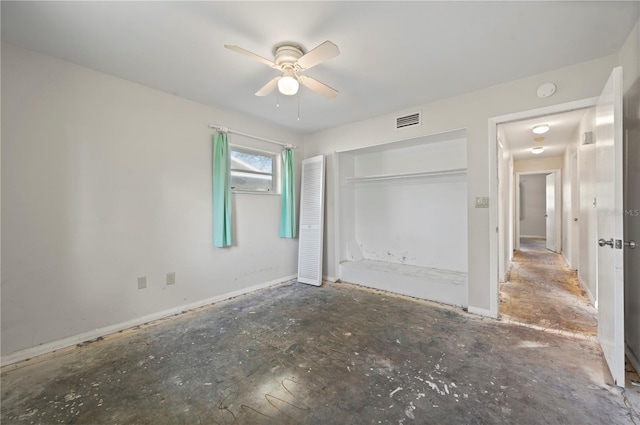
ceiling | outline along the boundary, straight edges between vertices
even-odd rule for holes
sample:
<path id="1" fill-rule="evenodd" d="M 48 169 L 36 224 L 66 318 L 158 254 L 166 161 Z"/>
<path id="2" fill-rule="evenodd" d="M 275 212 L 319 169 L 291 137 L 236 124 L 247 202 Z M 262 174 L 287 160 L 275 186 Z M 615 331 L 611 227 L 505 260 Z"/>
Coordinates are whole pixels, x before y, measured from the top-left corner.
<path id="1" fill-rule="evenodd" d="M 588 109 L 581 109 L 568 112 L 501 124 L 500 125 L 504 131 L 505 140 L 500 140 L 512 155 L 514 160 L 519 160 L 563 156 L 566 148 L 570 143 L 574 142 L 578 136 L 579 124 Z M 541 124 L 547 124 L 551 127 L 546 134 L 533 134 L 533 127 Z M 544 146 L 544 151 L 540 154 L 533 154 L 530 149 L 535 146 Z M 544 137 L 544 141 L 533 141 L 538 137 Z"/>
<path id="2" fill-rule="evenodd" d="M 3 41 L 37 51 L 208 105 L 247 114 L 301 133 L 307 133 L 385 114 L 512 80 L 604 56 L 617 53 L 637 19 L 640 10 L 638 1 L 537 2 L 216 2 L 13 2 L 1 1 L 1 36 Z M 271 59 L 273 46 L 283 41 L 295 41 L 308 51 L 325 40 L 331 40 L 339 46 L 341 55 L 307 71 L 308 75 L 336 88 L 340 93 L 336 99 L 326 99 L 302 87 L 298 96 L 279 96 L 280 107 L 276 107 L 276 94 L 258 98 L 253 94 L 278 73 L 266 66 L 224 48 L 223 44 L 234 44 Z"/>

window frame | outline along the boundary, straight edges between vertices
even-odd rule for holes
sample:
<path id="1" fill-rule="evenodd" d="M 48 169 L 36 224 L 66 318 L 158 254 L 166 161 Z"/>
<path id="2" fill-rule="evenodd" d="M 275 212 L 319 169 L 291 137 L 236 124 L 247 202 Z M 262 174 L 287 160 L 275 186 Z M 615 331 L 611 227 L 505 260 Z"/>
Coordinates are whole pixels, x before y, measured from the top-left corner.
<path id="1" fill-rule="evenodd" d="M 231 188 L 232 193 L 245 194 L 270 195 L 281 195 L 281 184 L 280 184 L 282 164 L 281 153 L 277 152 L 260 149 L 243 145 L 229 143 L 230 158 L 233 151 L 241 152 L 247 154 L 251 154 L 270 157 L 273 159 L 271 177 L 272 175 L 272 191 L 251 190 L 245 189 L 237 189 Z M 269 175 L 269 173 L 261 173 L 257 172 L 254 174 Z M 230 176 L 230 186 L 234 177 Z M 230 173 L 232 173 L 234 169 L 230 169 Z M 251 171 L 247 171 L 248 173 L 252 173 Z"/>

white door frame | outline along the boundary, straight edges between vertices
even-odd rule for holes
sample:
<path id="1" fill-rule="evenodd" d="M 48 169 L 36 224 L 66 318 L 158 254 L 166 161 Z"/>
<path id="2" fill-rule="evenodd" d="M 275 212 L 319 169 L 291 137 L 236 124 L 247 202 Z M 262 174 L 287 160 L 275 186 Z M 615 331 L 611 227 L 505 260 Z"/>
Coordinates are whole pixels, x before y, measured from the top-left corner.
<path id="1" fill-rule="evenodd" d="M 489 283 L 489 316 L 498 318 L 499 312 L 499 270 L 498 251 L 499 247 L 498 234 L 498 197 L 503 195 L 498 193 L 497 159 L 497 125 L 504 123 L 555 114 L 574 110 L 587 108 L 595 106 L 599 98 L 595 97 L 524 111 L 489 118 L 488 123 L 489 167 L 489 223 L 490 227 L 489 248 L 489 264 L 490 268 Z"/>
<path id="2" fill-rule="evenodd" d="M 516 194 L 515 195 L 515 218 L 516 216 L 515 225 L 515 249 L 520 249 L 520 222 L 519 217 L 521 216 L 520 203 L 521 196 L 520 191 L 520 186 L 521 176 L 526 175 L 543 175 L 554 174 L 556 183 L 556 207 L 555 211 L 556 219 L 556 237 L 559 244 L 561 240 L 562 228 L 562 215 L 561 208 L 557 208 L 560 205 L 558 199 L 561 199 L 560 186 L 557 182 L 561 182 L 561 169 L 544 169 L 546 170 L 541 170 L 522 172 L 516 172 L 515 187 Z"/>
<path id="3" fill-rule="evenodd" d="M 556 173 L 551 173 L 545 176 L 545 180 L 546 184 L 545 189 L 545 194 L 547 205 L 545 206 L 546 248 L 557 253 L 562 253 L 562 235 L 563 231 L 562 218 L 562 195 L 562 179 L 560 170 Z M 552 175 L 553 199 L 553 226 L 549 226 L 549 219 L 548 214 L 550 210 L 548 205 L 549 201 L 549 176 Z M 551 236 L 549 235 L 550 231 L 554 234 Z"/>
<path id="4" fill-rule="evenodd" d="M 570 208 L 568 219 L 568 225 L 569 225 L 567 241 L 570 251 L 570 258 L 567 259 L 571 270 L 578 270 L 579 266 L 579 229 L 580 223 L 578 222 L 580 213 L 580 196 L 579 167 L 578 154 L 579 148 L 576 152 L 572 153 L 569 160 L 570 168 L 567 175 L 570 180 L 570 186 L 571 194 L 569 202 Z"/>

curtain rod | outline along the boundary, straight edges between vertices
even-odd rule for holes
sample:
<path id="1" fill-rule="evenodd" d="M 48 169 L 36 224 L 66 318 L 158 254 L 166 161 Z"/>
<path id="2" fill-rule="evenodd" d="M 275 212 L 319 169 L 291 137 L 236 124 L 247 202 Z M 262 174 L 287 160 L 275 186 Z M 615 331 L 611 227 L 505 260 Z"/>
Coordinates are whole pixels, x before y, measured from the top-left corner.
<path id="1" fill-rule="evenodd" d="M 288 149 L 295 149 L 298 147 L 295 145 L 281 142 L 261 137 L 234 130 L 222 126 L 211 124 L 208 127 L 214 129 L 219 132 L 233 133 L 258 140 L 274 144 L 280 145 Z"/>

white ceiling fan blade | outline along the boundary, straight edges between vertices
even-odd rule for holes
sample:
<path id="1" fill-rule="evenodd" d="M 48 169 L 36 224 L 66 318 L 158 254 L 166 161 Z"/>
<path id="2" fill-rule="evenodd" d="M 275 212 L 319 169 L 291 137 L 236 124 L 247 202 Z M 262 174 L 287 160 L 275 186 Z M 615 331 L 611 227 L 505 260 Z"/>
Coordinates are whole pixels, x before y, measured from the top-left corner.
<path id="1" fill-rule="evenodd" d="M 245 49 L 235 45 L 224 45 L 224 47 L 228 49 L 244 55 L 263 63 L 266 65 L 275 69 L 279 69 L 279 67 L 272 61 L 256 54 L 249 51 Z"/>
<path id="2" fill-rule="evenodd" d="M 319 94 L 327 98 L 333 98 L 338 95 L 338 91 L 310 77 L 302 75 L 303 76 L 299 76 L 299 82 L 306 87 Z"/>
<path id="3" fill-rule="evenodd" d="M 325 41 L 298 59 L 296 63 L 303 71 L 341 54 L 338 47 L 330 41 Z"/>
<path id="4" fill-rule="evenodd" d="M 282 77 L 278 76 L 271 80 L 259 90 L 254 94 L 257 96 L 265 96 L 269 94 L 277 87 L 279 79 Z"/>

